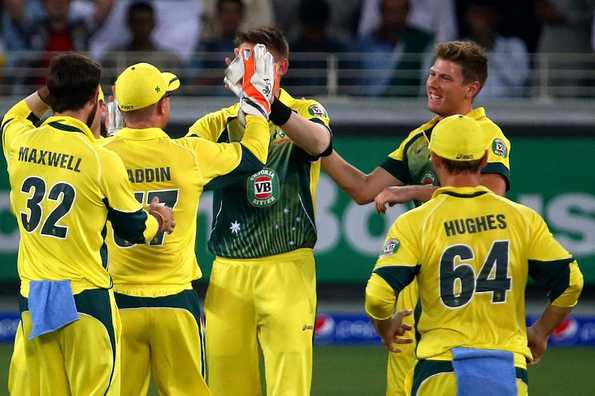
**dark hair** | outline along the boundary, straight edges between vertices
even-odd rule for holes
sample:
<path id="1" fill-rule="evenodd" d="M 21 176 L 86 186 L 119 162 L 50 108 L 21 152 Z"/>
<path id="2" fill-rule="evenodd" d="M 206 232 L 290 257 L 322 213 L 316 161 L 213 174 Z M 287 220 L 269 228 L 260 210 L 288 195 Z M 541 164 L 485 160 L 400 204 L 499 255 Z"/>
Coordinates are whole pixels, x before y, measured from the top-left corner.
<path id="1" fill-rule="evenodd" d="M 273 50 L 279 53 L 282 57 L 288 58 L 289 54 L 289 46 L 286 38 L 279 28 L 272 27 L 262 27 L 243 32 L 239 32 L 236 36 L 235 45 L 239 47 L 242 43 L 263 44 L 270 50 Z"/>
<path id="2" fill-rule="evenodd" d="M 47 85 L 50 95 L 49 99 L 51 107 L 54 112 L 73 111 L 81 109 L 94 95 L 96 95 L 101 75 L 101 68 L 99 64 L 89 58 L 79 54 L 73 53 L 59 55 L 52 59 L 47 80 Z"/>
<path id="3" fill-rule="evenodd" d="M 135 12 L 147 12 L 151 14 L 153 16 L 155 15 L 155 11 L 154 7 L 151 2 L 145 1 L 136 1 L 130 5 L 127 11 L 127 20 L 129 24 Z"/>
<path id="4" fill-rule="evenodd" d="M 439 43 L 435 46 L 435 52 L 436 58 L 451 61 L 461 66 L 464 82 L 469 83 L 477 80 L 482 88 L 488 76 L 488 60 L 484 49 L 476 43 L 471 41 L 450 41 Z"/>
<path id="5" fill-rule="evenodd" d="M 216 8 L 218 13 L 220 13 L 222 11 L 224 3 L 232 3 L 238 5 L 240 9 L 240 12 L 243 13 L 244 9 L 244 4 L 242 0 L 218 0 Z"/>
<path id="6" fill-rule="evenodd" d="M 480 171 L 482 159 L 470 161 L 458 161 L 450 160 L 445 158 L 441 158 L 442 161 L 445 167 L 450 174 L 471 173 L 475 173 Z"/>
<path id="7" fill-rule="evenodd" d="M 306 26 L 325 26 L 329 21 L 331 17 L 331 10 L 329 5 L 327 1 L 323 0 L 303 0 L 299 7 L 299 17 L 302 24 Z"/>

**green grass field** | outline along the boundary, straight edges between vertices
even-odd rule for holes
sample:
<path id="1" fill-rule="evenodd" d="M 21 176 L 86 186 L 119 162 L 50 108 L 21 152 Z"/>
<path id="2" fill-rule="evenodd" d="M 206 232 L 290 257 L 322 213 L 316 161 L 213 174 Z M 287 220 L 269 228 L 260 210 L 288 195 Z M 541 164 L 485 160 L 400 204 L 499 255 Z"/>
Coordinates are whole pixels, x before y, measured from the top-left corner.
<path id="1" fill-rule="evenodd" d="M 312 396 L 384 396 L 385 366 L 386 353 L 379 347 L 352 347 L 320 346 L 315 349 L 315 358 L 313 378 Z M 529 372 L 530 390 L 531 395 L 548 396 L 568 395 L 573 396 L 595 396 L 595 348 L 574 348 L 572 349 L 554 349 L 549 351 L 539 365 L 530 368 Z M 12 346 L 0 344 L 0 380 L 2 384 L 0 395 L 8 395 L 6 388 L 8 369 Z"/>

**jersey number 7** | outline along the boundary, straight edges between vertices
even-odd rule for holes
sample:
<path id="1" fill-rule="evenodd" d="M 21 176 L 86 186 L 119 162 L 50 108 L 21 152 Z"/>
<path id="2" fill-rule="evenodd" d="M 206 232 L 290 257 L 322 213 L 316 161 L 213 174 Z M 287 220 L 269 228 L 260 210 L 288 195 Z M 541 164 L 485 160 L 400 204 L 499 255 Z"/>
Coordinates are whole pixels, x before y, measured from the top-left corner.
<path id="1" fill-rule="evenodd" d="M 137 201 L 144 205 L 148 205 L 154 197 L 158 197 L 160 201 L 173 210 L 177 204 L 179 193 L 179 189 L 173 189 L 171 190 L 159 190 L 144 192 L 135 192 L 135 197 Z M 151 246 L 160 246 L 164 244 L 165 240 L 165 232 L 159 232 L 150 243 Z M 132 244 L 114 234 L 114 242 L 120 247 L 130 247 Z"/>

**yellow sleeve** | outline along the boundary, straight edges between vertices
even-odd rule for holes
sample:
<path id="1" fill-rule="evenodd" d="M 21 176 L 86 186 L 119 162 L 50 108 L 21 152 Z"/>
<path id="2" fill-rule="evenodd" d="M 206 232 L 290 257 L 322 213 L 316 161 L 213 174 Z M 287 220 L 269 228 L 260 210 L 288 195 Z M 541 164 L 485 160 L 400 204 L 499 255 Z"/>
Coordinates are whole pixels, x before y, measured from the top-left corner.
<path id="1" fill-rule="evenodd" d="M 221 133 L 226 127 L 227 122 L 231 118 L 236 118 L 238 113 L 239 105 L 238 103 L 234 105 L 206 115 L 197 120 L 190 128 L 186 136 L 200 137 L 213 142 L 217 142 Z"/>
<path id="2" fill-rule="evenodd" d="M 551 304 L 561 307 L 573 307 L 577 302 L 583 287 L 583 278 L 578 264 L 572 256 L 552 235 L 543 219 L 535 212 L 531 210 L 529 215 L 531 220 L 530 247 L 527 255 L 530 275 L 539 284 L 546 287 Z"/>
<path id="3" fill-rule="evenodd" d="M 216 143 L 200 137 L 188 137 L 177 140 L 178 143 L 190 149 L 195 153 L 202 179 L 202 184 L 211 189 L 218 188 L 222 185 L 234 182 L 239 177 L 259 171 L 267 160 L 270 137 L 267 121 L 261 117 L 253 116 L 247 116 L 245 133 L 240 143 Z"/>
<path id="4" fill-rule="evenodd" d="M 299 108 L 298 113 L 307 119 L 312 121 L 317 122 L 325 126 L 330 129 L 330 118 L 326 110 L 318 101 L 314 100 L 307 100 L 304 105 Z"/>
<path id="5" fill-rule="evenodd" d="M 390 318 L 394 312 L 394 308 L 396 303 L 396 296 L 394 291 L 384 279 L 375 273 L 373 273 L 368 281 L 365 292 L 365 309 L 367 314 L 371 317 L 378 320 L 384 320 Z"/>
<path id="6" fill-rule="evenodd" d="M 103 190 L 104 197 L 104 202 L 108 210 L 108 217 L 116 234 L 127 241 L 134 243 L 149 243 L 156 235 L 159 230 L 159 225 L 157 220 L 144 209 L 141 203 L 136 200 L 132 192 L 132 187 L 128 179 L 125 167 L 121 159 L 114 153 L 99 146 L 97 151 L 101 160 L 100 184 Z"/>
<path id="7" fill-rule="evenodd" d="M 412 228 L 409 224 L 409 216 L 404 215 L 395 222 L 387 235 L 382 253 L 379 257 L 366 288 L 366 311 L 372 317 L 378 319 L 386 319 L 393 313 L 396 297 L 400 291 L 413 281 L 420 268 L 420 255 L 419 244 Z"/>
<path id="8" fill-rule="evenodd" d="M 509 140 L 504 135 L 498 126 L 491 122 L 486 121 L 482 126 L 489 135 L 488 160 L 486 166 L 481 170 L 482 174 L 497 174 L 501 176 L 505 179 L 508 191 L 510 188 L 510 159 L 511 145 Z"/>
<path id="9" fill-rule="evenodd" d="M 22 100 L 10 108 L 3 118 L 1 126 L 2 134 L 2 144 L 5 158 L 9 161 L 9 149 L 14 139 L 22 133 L 35 128 L 40 121 L 31 111 L 25 100 Z"/>

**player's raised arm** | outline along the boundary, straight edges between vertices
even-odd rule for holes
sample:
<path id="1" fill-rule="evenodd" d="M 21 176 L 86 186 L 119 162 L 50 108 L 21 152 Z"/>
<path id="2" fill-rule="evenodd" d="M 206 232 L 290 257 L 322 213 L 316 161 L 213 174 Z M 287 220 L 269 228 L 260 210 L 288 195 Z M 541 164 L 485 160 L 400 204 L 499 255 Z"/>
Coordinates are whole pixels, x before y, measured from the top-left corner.
<path id="1" fill-rule="evenodd" d="M 104 203 L 108 210 L 108 217 L 116 234 L 130 243 L 149 243 L 156 235 L 160 231 L 171 233 L 175 226 L 172 210 L 155 202 L 146 211 L 134 196 L 122 160 L 114 153 L 106 149 L 98 149 L 100 157 L 102 170 L 101 175 L 104 198 Z"/>
<path id="2" fill-rule="evenodd" d="M 261 45 L 256 45 L 253 50 L 243 50 L 239 55 L 242 59 L 245 72 L 243 76 L 242 91 L 242 97 L 240 103 L 240 111 L 245 119 L 245 130 L 240 143 L 216 143 L 209 139 L 202 138 L 199 129 L 200 123 L 209 123 L 209 119 L 200 120 L 195 124 L 186 138 L 180 139 L 179 143 L 192 148 L 197 154 L 200 169 L 208 188 L 213 188 L 236 181 L 235 177 L 253 173 L 261 169 L 267 160 L 270 138 L 268 119 L 271 110 L 272 86 L 275 77 L 274 62 L 270 53 Z"/>
<path id="3" fill-rule="evenodd" d="M 44 86 L 37 91 L 20 101 L 9 109 L 3 118 L 1 123 L 2 143 L 5 157 L 8 159 L 8 149 L 13 139 L 21 133 L 30 129 L 38 126 L 40 119 L 49 109 L 49 90 Z"/>

